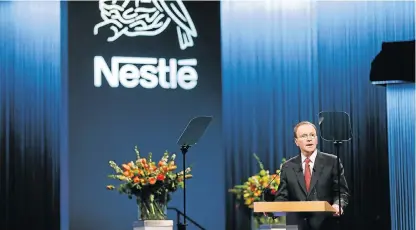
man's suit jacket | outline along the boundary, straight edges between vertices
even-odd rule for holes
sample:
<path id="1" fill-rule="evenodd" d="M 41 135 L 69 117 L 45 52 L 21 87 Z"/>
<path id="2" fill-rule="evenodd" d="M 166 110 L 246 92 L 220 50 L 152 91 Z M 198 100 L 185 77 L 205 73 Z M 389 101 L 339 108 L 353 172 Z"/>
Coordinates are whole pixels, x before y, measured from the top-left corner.
<path id="1" fill-rule="evenodd" d="M 296 156 L 285 162 L 282 167 L 280 177 L 280 184 L 275 199 L 277 201 L 326 201 L 330 204 L 339 204 L 338 193 L 338 176 L 337 159 L 335 155 L 325 153 L 318 150 L 313 169 L 309 192 L 306 191 L 306 185 L 302 168 L 301 155 Z M 286 220 L 286 225 L 297 225 L 300 230 L 309 229 L 313 230 L 330 229 L 333 227 L 328 225 L 331 221 L 333 213 L 287 213 Z M 341 198 L 341 206 L 344 210 L 348 203 L 349 190 L 347 184 L 344 174 L 344 170 L 341 162 L 340 167 L 341 174 L 340 178 Z M 310 226 L 305 226 L 306 224 Z"/>

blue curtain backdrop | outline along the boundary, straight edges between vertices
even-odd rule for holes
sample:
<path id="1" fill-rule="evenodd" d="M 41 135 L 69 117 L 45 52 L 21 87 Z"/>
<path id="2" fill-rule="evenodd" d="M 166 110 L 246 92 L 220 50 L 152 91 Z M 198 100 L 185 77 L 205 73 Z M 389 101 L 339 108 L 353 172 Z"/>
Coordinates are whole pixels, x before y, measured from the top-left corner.
<path id="1" fill-rule="evenodd" d="M 401 2 L 297 1 L 266 0 L 262 1 L 224 1 L 221 8 L 222 32 L 223 86 L 223 127 L 225 140 L 227 189 L 239 184 L 258 170 L 252 154 L 256 151 L 268 169 L 277 169 L 283 157 L 289 158 L 299 153 L 293 142 L 293 127 L 298 121 L 307 120 L 317 123 L 317 116 L 320 111 L 344 111 L 350 114 L 354 138 L 342 146 L 340 154 L 346 170 L 346 176 L 352 193 L 351 201 L 344 217 L 344 227 L 347 229 L 352 227 L 386 229 L 390 226 L 389 177 L 387 131 L 386 90 L 382 87 L 372 85 L 369 81 L 369 74 L 371 62 L 380 49 L 383 41 L 409 40 L 414 38 L 414 2 Z M 227 194 L 227 222 L 226 229 L 250 229 L 249 213 L 237 208 L 234 198 L 231 194 Z M 334 153 L 333 146 L 320 140 L 320 150 Z M 396 207 L 398 203 L 391 203 L 391 207 Z"/>
<path id="2" fill-rule="evenodd" d="M 61 46 L 60 29 L 60 2 L 37 2 L 23 1 L 7 2 L 1 1 L 0 7 L 0 136 L 0 229 L 14 230 L 21 229 L 59 229 L 60 221 L 60 193 L 59 189 L 60 177 L 59 164 L 62 114 L 61 105 L 61 65 L 60 50 Z"/>
<path id="3" fill-rule="evenodd" d="M 416 118 L 415 113 L 415 84 L 399 84 L 397 85 L 391 85 L 387 86 L 388 137 L 389 141 L 390 182 L 391 198 L 392 229 L 415 229 L 415 172 L 414 168 L 415 162 L 415 122 Z"/>

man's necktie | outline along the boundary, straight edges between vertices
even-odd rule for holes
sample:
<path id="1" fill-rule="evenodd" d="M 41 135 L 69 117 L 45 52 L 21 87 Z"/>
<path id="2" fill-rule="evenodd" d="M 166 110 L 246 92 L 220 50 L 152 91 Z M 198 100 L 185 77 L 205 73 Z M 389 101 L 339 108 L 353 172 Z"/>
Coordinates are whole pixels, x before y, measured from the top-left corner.
<path id="1" fill-rule="evenodd" d="M 305 161 L 305 172 L 304 174 L 306 186 L 307 192 L 309 192 L 310 186 L 311 176 L 311 172 L 309 164 L 311 162 L 309 158 L 308 157 Z"/>

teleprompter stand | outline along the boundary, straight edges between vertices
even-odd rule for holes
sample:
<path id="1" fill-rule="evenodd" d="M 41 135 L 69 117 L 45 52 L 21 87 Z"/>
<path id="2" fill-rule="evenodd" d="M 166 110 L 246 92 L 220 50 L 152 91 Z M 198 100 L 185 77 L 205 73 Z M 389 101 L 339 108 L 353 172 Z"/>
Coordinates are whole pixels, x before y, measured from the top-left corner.
<path id="1" fill-rule="evenodd" d="M 180 147 L 183 157 L 183 209 L 184 207 L 183 223 L 178 222 L 178 230 L 186 230 L 187 225 L 186 220 L 187 215 L 186 214 L 186 182 L 185 178 L 186 174 L 186 155 L 190 147 L 196 144 L 200 138 L 205 132 L 208 126 L 214 117 L 210 116 L 200 116 L 192 119 L 189 122 L 182 133 L 177 143 Z"/>
<path id="2" fill-rule="evenodd" d="M 349 115 L 345 112 L 319 112 L 319 124 L 321 132 L 321 138 L 325 141 L 331 142 L 334 146 L 337 159 L 337 163 L 338 193 L 338 201 L 340 209 L 342 208 L 341 198 L 340 177 L 341 172 L 340 167 L 341 164 L 340 159 L 340 152 L 339 150 L 343 142 L 347 142 L 351 140 L 352 136 L 351 124 Z M 341 230 L 341 217 L 338 220 L 338 226 Z M 340 212 L 340 216 L 342 216 L 343 212 Z"/>

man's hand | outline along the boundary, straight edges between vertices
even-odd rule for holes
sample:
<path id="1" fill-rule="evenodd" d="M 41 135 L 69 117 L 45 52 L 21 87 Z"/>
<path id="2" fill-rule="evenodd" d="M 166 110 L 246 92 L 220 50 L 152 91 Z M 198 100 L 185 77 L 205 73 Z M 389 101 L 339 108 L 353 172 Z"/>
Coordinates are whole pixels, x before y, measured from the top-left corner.
<path id="1" fill-rule="evenodd" d="M 334 216 L 340 216 L 340 212 L 342 215 L 343 211 L 342 208 L 340 208 L 338 204 L 333 204 L 332 206 L 336 211 L 336 213 L 334 213 Z"/>

